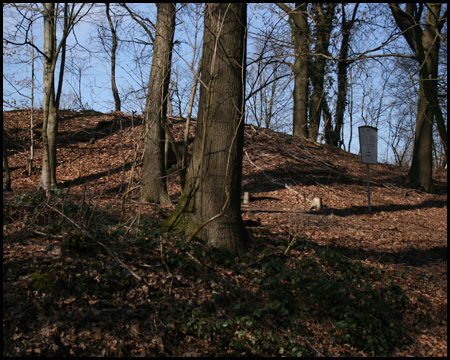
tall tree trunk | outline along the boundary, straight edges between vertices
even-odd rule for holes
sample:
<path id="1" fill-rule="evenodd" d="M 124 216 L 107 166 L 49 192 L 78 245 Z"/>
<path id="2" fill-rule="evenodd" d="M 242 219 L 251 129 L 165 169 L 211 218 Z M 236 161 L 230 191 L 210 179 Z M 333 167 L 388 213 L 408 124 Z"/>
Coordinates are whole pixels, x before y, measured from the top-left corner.
<path id="1" fill-rule="evenodd" d="M 294 46 L 294 64 L 292 68 L 294 77 L 293 104 L 293 135 L 302 138 L 306 138 L 308 134 L 307 120 L 308 104 L 308 74 L 309 52 L 309 27 L 307 19 L 307 3 L 296 3 L 294 10 L 284 3 L 277 3 L 277 6 L 287 13 L 289 17 L 289 23 L 292 34 Z"/>
<path id="2" fill-rule="evenodd" d="M 335 123 L 334 129 L 330 126 L 326 129 L 325 134 L 326 142 L 336 147 L 341 147 L 343 140 L 341 136 L 341 132 L 344 122 L 344 116 L 347 103 L 347 96 L 348 86 L 347 71 L 350 63 L 348 60 L 348 51 L 350 42 L 351 30 L 356 20 L 357 11 L 359 4 L 356 4 L 353 11 L 352 20 L 346 20 L 345 11 L 345 5 L 342 3 L 342 39 L 340 52 L 339 54 L 337 79 L 338 91 L 336 108 Z"/>
<path id="3" fill-rule="evenodd" d="M 35 153 L 34 130 L 34 91 L 35 85 L 34 81 L 35 75 L 35 52 L 34 48 L 31 48 L 31 86 L 30 109 L 30 155 L 28 159 L 27 169 L 28 173 L 28 176 L 31 176 L 33 169 L 33 164 L 35 157 Z M 33 29 L 31 26 L 31 37 L 33 42 Z"/>
<path id="4" fill-rule="evenodd" d="M 295 61 L 293 69 L 294 74 L 293 113 L 293 135 L 302 138 L 306 138 L 308 134 L 307 122 L 308 98 L 308 74 L 309 52 L 309 26 L 307 20 L 307 3 L 296 3 L 296 10 L 291 15 L 292 22 L 291 27 L 293 35 L 295 56 Z"/>
<path id="5" fill-rule="evenodd" d="M 55 8 L 55 3 L 45 3 L 44 6 L 44 94 L 43 120 L 42 132 L 43 142 L 43 159 L 42 172 L 39 187 L 45 189 L 48 197 L 53 186 L 56 187 L 56 145 L 57 123 L 57 115 L 55 105 L 54 76 L 54 70 L 56 62 L 55 56 L 56 38 L 56 21 L 54 12 Z"/>
<path id="6" fill-rule="evenodd" d="M 143 176 L 142 193 L 142 201 L 154 202 L 164 205 L 172 204 L 167 192 L 165 174 L 164 147 L 165 139 L 165 135 L 164 130 L 169 131 L 166 124 L 167 104 L 168 98 L 173 41 L 175 26 L 175 18 L 176 8 L 174 3 L 159 3 L 158 6 L 156 29 L 154 43 L 154 49 L 146 106 L 145 121 L 146 131 L 144 141 Z"/>
<path id="7" fill-rule="evenodd" d="M 419 187 L 428 192 L 432 191 L 432 129 L 435 116 L 439 117 L 440 112 L 438 98 L 438 61 L 440 42 L 440 32 L 446 20 L 446 16 L 440 18 L 441 4 L 436 3 L 428 4 L 426 23 L 423 30 L 419 23 L 423 7 L 418 7 L 413 3 L 407 3 L 403 11 L 398 4 L 390 3 L 390 8 L 397 25 L 401 31 L 411 49 L 415 54 L 420 67 L 419 92 L 413 156 L 410 170 L 407 177 L 407 183 L 415 187 Z M 442 124 L 440 124 L 440 130 L 442 134 Z"/>
<path id="8" fill-rule="evenodd" d="M 209 246 L 226 249 L 235 255 L 242 255 L 246 250 L 247 234 L 241 215 L 240 206 L 240 197 L 244 127 L 245 63 L 246 41 L 246 5 L 237 3 L 208 3 L 205 12 L 203 51 L 201 63 L 201 83 L 198 121 L 194 143 L 193 156 L 188 172 L 188 180 L 181 199 L 173 213 L 163 226 L 163 230 L 178 229 L 184 231 L 189 238 L 196 236 L 206 240 Z"/>
<path id="9" fill-rule="evenodd" d="M 111 86 L 115 103 L 115 111 L 121 111 L 121 102 L 115 79 L 116 61 L 116 53 L 118 44 L 116 30 L 112 21 L 110 14 L 110 4 L 106 2 L 106 14 L 111 32 L 112 36 L 111 60 Z"/>
<path id="10" fill-rule="evenodd" d="M 332 22 L 336 5 L 335 3 L 318 3 L 314 5 L 315 7 L 315 21 L 316 19 L 315 53 L 316 53 L 312 68 L 310 72 L 310 76 L 313 89 L 310 103 L 309 138 L 315 141 L 317 140 L 320 124 L 322 108 L 322 103 L 325 96 L 324 87 L 325 75 L 326 59 L 323 55 L 328 54 L 329 41 L 332 28 Z"/>

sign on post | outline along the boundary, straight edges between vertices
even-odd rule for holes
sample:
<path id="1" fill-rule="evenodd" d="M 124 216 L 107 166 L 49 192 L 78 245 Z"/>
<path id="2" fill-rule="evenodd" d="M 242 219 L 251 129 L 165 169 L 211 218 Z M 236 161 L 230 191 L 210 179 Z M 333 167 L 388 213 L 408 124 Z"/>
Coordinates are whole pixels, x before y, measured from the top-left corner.
<path id="1" fill-rule="evenodd" d="M 362 163 L 369 164 L 377 164 L 377 128 L 369 126 L 361 126 L 358 128 L 359 132 L 359 139 L 360 143 L 361 159 Z"/>
<path id="2" fill-rule="evenodd" d="M 367 176 L 368 198 L 368 205 L 369 213 L 371 212 L 370 189 L 370 177 L 369 164 L 377 164 L 377 128 L 370 126 L 361 126 L 358 128 L 359 132 L 360 150 L 362 163 L 367 164 Z"/>

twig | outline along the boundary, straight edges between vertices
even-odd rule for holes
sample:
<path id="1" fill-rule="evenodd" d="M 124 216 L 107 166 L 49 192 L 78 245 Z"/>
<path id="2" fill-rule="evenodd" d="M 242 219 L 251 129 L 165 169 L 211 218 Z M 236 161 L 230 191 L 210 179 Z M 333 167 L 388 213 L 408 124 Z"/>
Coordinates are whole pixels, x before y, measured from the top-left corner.
<path id="1" fill-rule="evenodd" d="M 115 252 L 108 248 L 106 245 L 99 241 L 95 239 L 95 238 L 91 233 L 76 222 L 63 213 L 57 209 L 53 207 L 48 204 L 46 204 L 50 209 L 56 212 L 63 217 L 73 224 L 76 227 L 82 231 L 85 236 L 92 240 L 97 244 L 103 247 L 108 253 L 112 255 L 115 260 L 123 267 L 134 277 L 139 281 L 143 279 L 130 268 L 117 256 Z"/>
<path id="2" fill-rule="evenodd" d="M 96 243 L 106 249 L 114 258 L 119 264 L 127 270 L 133 276 L 140 282 L 142 279 L 142 278 L 126 265 L 116 254 L 105 245 L 101 242 L 97 240 L 95 240 Z"/>
<path id="3" fill-rule="evenodd" d="M 169 267 L 164 258 L 163 249 L 163 245 L 162 241 L 160 245 L 161 259 L 162 261 L 165 266 L 167 271 L 171 278 L 171 281 L 169 287 L 169 295 L 171 295 L 172 290 L 172 286 L 174 277 Z"/>
<path id="4" fill-rule="evenodd" d="M 38 234 L 36 235 L 47 236 L 54 238 L 60 238 L 60 239 L 64 237 L 61 235 L 56 235 L 43 232 L 37 230 L 33 230 L 33 233 Z"/>
<path id="5" fill-rule="evenodd" d="M 303 341 L 304 339 L 305 341 L 316 353 L 319 357 L 325 357 L 325 355 L 315 348 L 310 342 L 307 338 L 303 337 L 302 336 Z"/>

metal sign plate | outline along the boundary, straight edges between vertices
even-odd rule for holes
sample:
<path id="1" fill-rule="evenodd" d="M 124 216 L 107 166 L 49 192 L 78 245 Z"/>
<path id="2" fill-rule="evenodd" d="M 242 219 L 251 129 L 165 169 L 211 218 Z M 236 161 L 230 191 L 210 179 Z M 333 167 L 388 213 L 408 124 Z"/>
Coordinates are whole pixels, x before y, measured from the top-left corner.
<path id="1" fill-rule="evenodd" d="M 377 128 L 369 126 L 361 126 L 358 128 L 359 132 L 359 139 L 360 143 L 361 159 L 362 163 L 367 164 L 377 164 Z"/>

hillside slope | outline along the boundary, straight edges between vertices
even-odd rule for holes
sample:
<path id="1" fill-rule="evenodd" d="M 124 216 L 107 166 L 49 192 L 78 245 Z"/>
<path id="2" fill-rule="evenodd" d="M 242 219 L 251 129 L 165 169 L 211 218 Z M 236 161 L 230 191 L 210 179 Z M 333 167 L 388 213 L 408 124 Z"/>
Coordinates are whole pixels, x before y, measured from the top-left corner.
<path id="1" fill-rule="evenodd" d="M 212 284 L 222 284 L 216 279 L 205 286 L 182 266 L 163 258 L 163 245 L 172 260 L 180 250 L 161 238 L 161 248 L 136 251 L 137 234 L 133 244 L 127 242 L 136 224 L 163 220 L 173 208 L 139 203 L 140 166 L 142 126 L 141 119 L 120 113 L 110 114 L 63 112 L 59 132 L 57 177 L 64 191 L 55 202 L 46 206 L 44 199 L 34 200 L 42 156 L 39 137 L 42 114 L 36 113 L 36 168 L 30 177 L 26 171 L 29 142 L 28 116 L 26 112 L 5 112 L 3 118 L 12 176 L 13 193 L 3 193 L 4 280 L 4 355 L 58 354 L 97 355 L 139 354 L 139 337 L 145 333 L 145 355 L 230 354 L 232 341 L 227 345 L 214 342 L 212 330 L 208 341 L 193 333 L 169 327 L 167 318 L 154 328 L 151 323 L 146 330 L 129 325 L 140 319 L 127 310 L 120 315 L 129 321 L 121 325 L 109 318 L 108 309 L 115 303 L 113 299 L 106 300 L 92 290 L 88 304 L 100 304 L 92 324 L 76 322 L 73 315 L 78 311 L 77 302 L 57 286 L 62 278 L 53 271 L 85 273 L 79 270 L 84 258 L 59 251 L 62 235 L 74 226 L 66 221 L 61 226 L 61 216 L 51 208 L 62 212 L 74 208 L 67 216 L 79 225 L 85 221 L 93 235 L 97 225 L 100 238 L 120 256 L 147 284 L 135 283 L 129 273 L 123 271 L 131 280 L 119 280 L 109 275 L 98 276 L 98 282 L 105 276 L 119 293 L 124 281 L 128 281 L 118 298 L 137 307 L 130 296 L 151 283 L 166 295 L 152 304 L 169 317 L 168 298 L 202 303 L 218 294 Z M 217 265 L 224 283 L 238 274 L 236 285 L 248 284 L 247 292 L 258 286 L 254 280 L 268 268 L 256 269 L 266 259 L 281 259 L 290 270 L 297 269 L 293 262 L 308 254 L 319 257 L 323 275 L 339 279 L 345 270 L 334 268 L 329 254 L 339 254 L 339 260 L 395 275 L 395 285 L 402 293 L 401 323 L 404 328 L 397 342 L 383 344 L 383 351 L 369 350 L 359 340 L 345 342 L 346 335 L 337 330 L 345 321 L 331 311 L 325 317 L 305 300 L 298 300 L 300 308 L 290 309 L 307 327 L 297 341 L 306 349 L 304 354 L 333 356 L 388 354 L 399 356 L 447 356 L 447 171 L 435 171 L 435 193 L 428 194 L 400 186 L 406 170 L 390 165 L 371 165 L 372 214 L 367 213 L 366 167 L 358 156 L 323 145 L 293 139 L 289 136 L 245 126 L 242 191 L 250 193 L 250 203 L 241 206 L 252 236 L 251 253 L 255 258 L 238 271 Z M 176 173 L 168 178 L 170 196 L 176 202 L 180 196 Z M 30 290 L 35 274 L 51 274 L 52 284 L 43 281 L 42 288 Z M 264 325 L 275 332 L 283 328 L 280 313 Z M 85 218 L 81 204 L 90 204 L 101 215 Z M 183 124 L 173 122 L 174 135 L 180 146 L 183 136 Z M 108 269 L 115 267 L 111 253 L 100 257 Z M 311 209 L 311 199 L 322 198 L 322 210 Z M 157 265 L 150 269 L 142 265 L 151 261 L 143 257 L 147 250 Z M 226 334 L 230 339 L 245 328 L 234 322 L 235 335 L 230 329 Z M 127 352 L 119 331 L 125 331 L 130 338 Z M 78 338 L 83 331 L 87 333 L 84 350 Z M 222 320 L 228 318 L 215 306 L 213 313 Z M 64 256 L 69 256 L 72 265 L 63 270 Z M 281 284 L 293 287 L 292 273 Z M 97 343 L 102 342 L 114 345 L 99 351 Z M 252 354 L 251 345 L 245 345 L 241 354 Z M 111 240 L 115 236 L 112 227 L 120 232 L 117 243 Z M 284 328 L 278 336 L 292 340 Z M 183 348 L 170 340 L 170 336 L 176 336 Z M 61 318 L 62 308 L 70 310 L 66 318 Z M 187 286 L 199 287 L 187 296 Z M 282 353 L 277 349 L 262 353 L 268 355 Z M 243 268 L 254 271 L 253 275 L 245 275 Z M 121 327 L 105 332 L 104 326 Z M 31 310 L 33 320 L 25 326 Z M 149 337 L 158 340 L 149 347 Z M 263 256 L 268 247 L 275 252 Z M 38 314 L 46 309 L 46 317 Z"/>

